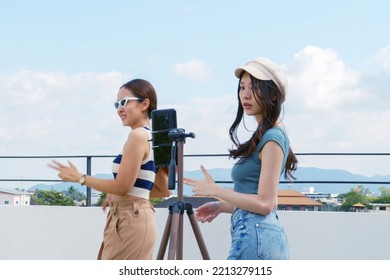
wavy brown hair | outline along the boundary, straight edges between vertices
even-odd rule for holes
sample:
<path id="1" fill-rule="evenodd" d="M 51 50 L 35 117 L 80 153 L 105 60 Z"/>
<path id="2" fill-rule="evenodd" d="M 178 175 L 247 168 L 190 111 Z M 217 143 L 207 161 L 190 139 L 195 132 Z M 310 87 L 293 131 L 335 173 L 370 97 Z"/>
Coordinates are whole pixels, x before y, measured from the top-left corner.
<path id="1" fill-rule="evenodd" d="M 244 72 L 244 70 L 240 77 L 237 91 L 238 101 L 238 107 L 236 117 L 229 130 L 229 136 L 236 148 L 230 149 L 229 152 L 231 157 L 235 159 L 239 157 L 248 158 L 253 152 L 267 130 L 273 127 L 281 113 L 283 101 L 281 92 L 274 82 L 271 80 L 259 80 L 250 75 L 254 97 L 263 110 L 263 117 L 256 130 L 248 141 L 244 143 L 240 143 L 237 134 L 238 127 L 243 119 L 244 114 L 244 110 L 239 97 L 241 79 Z M 291 148 L 289 148 L 289 152 L 284 170 L 284 178 L 291 180 L 296 178 L 292 174 L 297 168 L 297 159 Z"/>

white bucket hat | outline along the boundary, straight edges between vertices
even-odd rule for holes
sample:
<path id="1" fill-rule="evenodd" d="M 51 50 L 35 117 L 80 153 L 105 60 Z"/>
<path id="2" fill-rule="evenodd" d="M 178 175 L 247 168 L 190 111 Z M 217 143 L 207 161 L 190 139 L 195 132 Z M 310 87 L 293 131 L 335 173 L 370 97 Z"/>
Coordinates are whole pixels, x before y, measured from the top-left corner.
<path id="1" fill-rule="evenodd" d="M 243 66 L 236 69 L 235 72 L 235 77 L 240 78 L 243 71 L 247 72 L 252 76 L 260 80 L 272 80 L 277 86 L 281 92 L 282 96 L 282 102 L 284 102 L 286 97 L 286 93 L 287 79 L 280 67 L 268 59 L 266 58 L 257 58 L 251 61 L 250 61 Z"/>

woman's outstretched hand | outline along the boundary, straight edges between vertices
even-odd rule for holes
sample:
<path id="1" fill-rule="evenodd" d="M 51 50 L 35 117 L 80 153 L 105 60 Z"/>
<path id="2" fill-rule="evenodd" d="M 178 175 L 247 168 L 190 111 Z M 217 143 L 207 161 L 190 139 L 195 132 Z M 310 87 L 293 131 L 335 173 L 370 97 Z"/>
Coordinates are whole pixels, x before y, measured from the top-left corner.
<path id="1" fill-rule="evenodd" d="M 68 162 L 69 166 L 65 165 L 54 160 L 50 164 L 49 162 L 48 166 L 58 171 L 59 171 L 58 176 L 63 182 L 78 182 L 82 175 L 73 164 L 69 161 Z"/>
<path id="2" fill-rule="evenodd" d="M 203 165 L 201 165 L 200 168 L 203 173 L 205 177 L 203 180 L 196 179 L 186 178 L 183 179 L 184 184 L 191 186 L 192 186 L 192 191 L 194 192 L 196 196 L 205 196 L 209 197 L 216 196 L 216 193 L 219 188 L 215 183 L 213 178 L 211 176 L 207 171 Z"/>
<path id="3" fill-rule="evenodd" d="M 195 210 L 195 216 L 197 220 L 203 223 L 206 222 L 210 222 L 221 213 L 221 210 L 219 206 L 220 206 L 218 202 L 209 202 L 202 205 Z"/>

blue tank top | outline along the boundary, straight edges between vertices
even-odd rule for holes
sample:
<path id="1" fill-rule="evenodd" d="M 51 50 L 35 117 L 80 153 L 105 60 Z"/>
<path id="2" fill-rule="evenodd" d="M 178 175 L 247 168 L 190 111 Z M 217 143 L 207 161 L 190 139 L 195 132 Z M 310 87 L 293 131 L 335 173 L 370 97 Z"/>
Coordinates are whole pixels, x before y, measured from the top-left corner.
<path id="1" fill-rule="evenodd" d="M 148 134 L 148 138 L 150 142 L 150 147 L 149 154 L 147 158 L 141 162 L 141 164 L 137 178 L 133 187 L 129 190 L 128 194 L 134 196 L 146 199 L 149 199 L 150 191 L 152 189 L 154 182 L 157 170 L 154 163 L 154 158 L 153 151 L 151 143 L 152 136 L 151 135 L 151 131 L 149 127 L 143 127 Z M 122 156 L 123 151 L 113 160 L 112 167 L 112 172 L 115 179 L 121 162 Z"/>
<path id="2" fill-rule="evenodd" d="M 276 126 L 266 131 L 256 148 L 250 156 L 249 158 L 240 158 L 235 164 L 232 169 L 231 174 L 232 179 L 234 184 L 234 190 L 241 193 L 252 194 L 258 194 L 258 189 L 259 179 L 261 167 L 261 161 L 259 158 L 259 154 L 264 145 L 269 141 L 273 141 L 277 143 L 282 149 L 284 155 L 282 164 L 281 175 L 285 167 L 286 162 L 289 151 L 289 140 L 284 130 L 280 126 Z"/>

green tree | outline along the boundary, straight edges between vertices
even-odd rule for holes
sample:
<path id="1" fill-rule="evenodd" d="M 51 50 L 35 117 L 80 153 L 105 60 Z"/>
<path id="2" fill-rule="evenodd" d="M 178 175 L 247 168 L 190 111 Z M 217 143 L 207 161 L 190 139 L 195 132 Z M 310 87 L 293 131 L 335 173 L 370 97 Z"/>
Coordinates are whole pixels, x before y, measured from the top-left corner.
<path id="1" fill-rule="evenodd" d="M 390 196 L 381 196 L 372 200 L 372 203 L 384 203 L 389 204 L 390 202 Z"/>
<path id="2" fill-rule="evenodd" d="M 370 200 L 371 203 L 386 203 L 386 204 L 390 203 L 390 188 L 384 187 L 380 187 L 379 190 L 381 193 L 382 194 L 378 197 L 372 197 Z"/>
<path id="3" fill-rule="evenodd" d="M 344 194 L 344 197 L 342 205 L 340 206 L 340 210 L 343 211 L 350 211 L 353 205 L 357 203 L 360 203 L 366 205 L 368 204 L 368 200 L 366 195 L 365 192 L 362 192 L 363 189 L 359 187 L 358 187 L 354 189 L 352 189 L 347 193 Z"/>
<path id="4" fill-rule="evenodd" d="M 102 206 L 103 203 L 107 195 L 106 193 L 100 193 L 99 198 L 95 205 L 96 206 Z"/>
<path id="5" fill-rule="evenodd" d="M 38 190 L 32 195 L 31 199 L 33 202 L 39 205 L 63 206 L 75 206 L 75 204 L 72 198 L 66 196 L 62 193 L 57 191 L 49 190 Z"/>
<path id="6" fill-rule="evenodd" d="M 84 200 L 86 200 L 86 195 L 85 195 L 72 186 L 71 187 L 67 189 L 69 190 L 64 191 L 64 195 L 71 198 L 74 201 L 76 201 L 80 202 Z"/>
<path id="7" fill-rule="evenodd" d="M 381 197 L 390 197 L 390 188 L 384 187 L 380 187 L 379 190 L 381 193 Z"/>
<path id="8" fill-rule="evenodd" d="M 166 199 L 164 198 L 151 198 L 150 201 L 152 205 L 155 205 L 159 203 L 164 200 Z"/>

